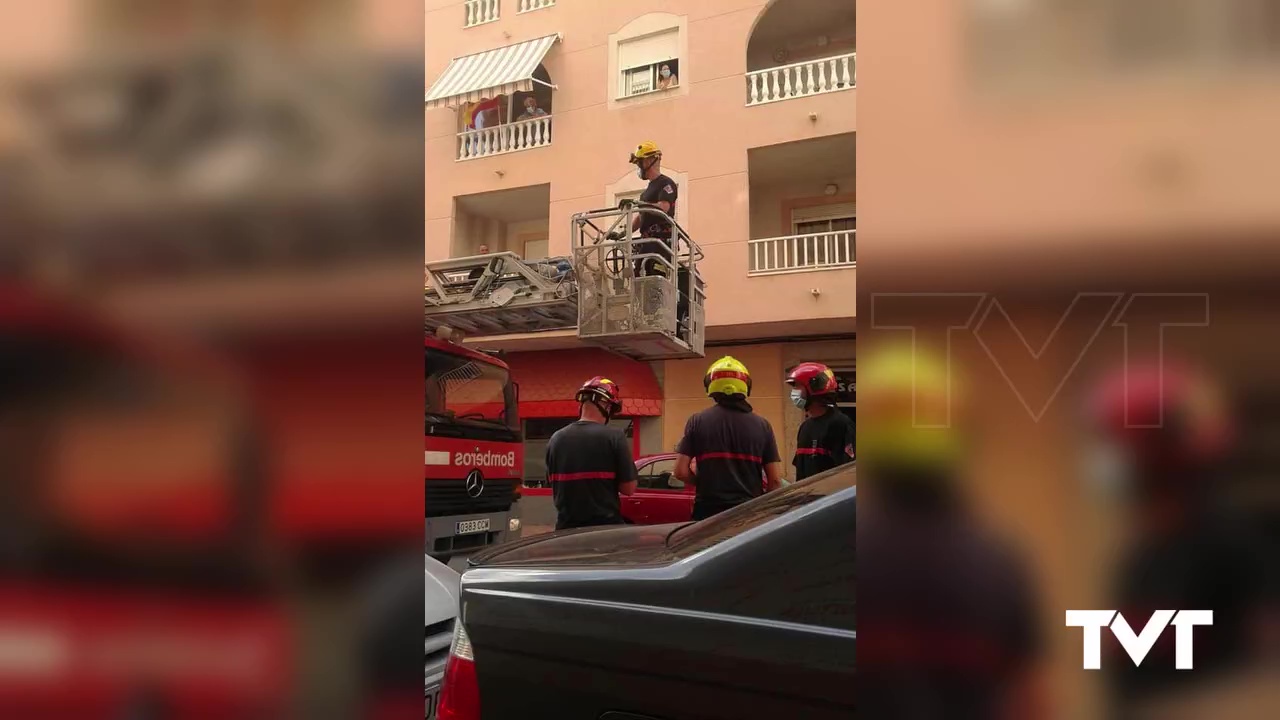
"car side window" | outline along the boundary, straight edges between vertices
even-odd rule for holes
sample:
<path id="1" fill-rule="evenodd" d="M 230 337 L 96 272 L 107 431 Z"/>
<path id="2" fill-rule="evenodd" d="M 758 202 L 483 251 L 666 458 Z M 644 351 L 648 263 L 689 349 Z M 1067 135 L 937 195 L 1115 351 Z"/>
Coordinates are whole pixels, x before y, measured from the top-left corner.
<path id="1" fill-rule="evenodd" d="M 645 489 L 649 488 L 652 481 L 652 477 L 650 473 L 653 463 L 651 462 L 638 466 L 637 471 L 637 487 L 640 488 Z"/>
<path id="2" fill-rule="evenodd" d="M 638 469 L 639 479 L 638 486 L 645 489 L 656 490 L 682 490 L 685 485 L 674 477 L 675 463 L 674 458 L 656 460 Z"/>

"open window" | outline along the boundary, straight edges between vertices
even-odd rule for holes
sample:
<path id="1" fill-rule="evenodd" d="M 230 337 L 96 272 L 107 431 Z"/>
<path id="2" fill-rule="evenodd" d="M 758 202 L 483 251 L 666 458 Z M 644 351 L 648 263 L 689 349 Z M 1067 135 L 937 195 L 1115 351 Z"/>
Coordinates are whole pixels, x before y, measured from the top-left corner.
<path id="1" fill-rule="evenodd" d="M 680 85 L 679 28 L 671 29 L 619 42 L 618 47 L 619 88 L 617 97 L 626 98 L 673 89 Z"/>

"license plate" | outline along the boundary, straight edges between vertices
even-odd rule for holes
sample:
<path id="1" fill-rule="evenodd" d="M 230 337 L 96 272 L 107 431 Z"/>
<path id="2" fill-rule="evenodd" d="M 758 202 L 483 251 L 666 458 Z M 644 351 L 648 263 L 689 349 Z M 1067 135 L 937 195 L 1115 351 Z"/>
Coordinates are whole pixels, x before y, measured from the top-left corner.
<path id="1" fill-rule="evenodd" d="M 439 694 L 440 692 L 438 688 L 426 691 L 425 702 L 425 720 L 432 720 L 436 717 L 436 713 L 438 705 Z"/>
<path id="2" fill-rule="evenodd" d="M 482 519 L 458 522 L 456 526 L 456 534 L 461 535 L 488 531 L 490 528 L 490 520 L 487 518 Z"/>

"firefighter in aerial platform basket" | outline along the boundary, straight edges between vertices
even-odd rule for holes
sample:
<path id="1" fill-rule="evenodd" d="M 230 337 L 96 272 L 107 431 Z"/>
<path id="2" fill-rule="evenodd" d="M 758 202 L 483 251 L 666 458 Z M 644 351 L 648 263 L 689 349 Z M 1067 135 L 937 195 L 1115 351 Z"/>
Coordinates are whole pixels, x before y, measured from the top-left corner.
<path id="1" fill-rule="evenodd" d="M 634 262 L 636 277 L 659 275 L 669 277 L 669 264 L 675 263 L 679 248 L 673 246 L 674 227 L 668 218 L 675 218 L 679 185 L 661 170 L 663 152 L 654 141 L 644 141 L 630 154 L 629 162 L 637 167 L 638 176 L 648 184 L 638 199 L 640 203 L 654 206 L 667 215 L 641 209 L 632 222 L 629 232 L 638 232 L 641 240 L 634 245 L 634 254 L 644 256 Z M 688 294 L 689 282 L 686 269 L 678 271 L 679 298 L 677 316 L 682 326 L 688 327 Z M 615 230 L 607 236 L 610 241 L 621 240 L 628 236 L 628 231 Z"/>

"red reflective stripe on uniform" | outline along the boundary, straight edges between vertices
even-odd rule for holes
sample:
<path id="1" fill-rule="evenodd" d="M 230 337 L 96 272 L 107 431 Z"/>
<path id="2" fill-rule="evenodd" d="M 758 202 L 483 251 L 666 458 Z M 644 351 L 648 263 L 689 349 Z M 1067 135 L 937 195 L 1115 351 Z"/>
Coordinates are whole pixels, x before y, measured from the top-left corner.
<path id="1" fill-rule="evenodd" d="M 797 448 L 796 453 L 800 455 L 821 455 L 830 456 L 831 454 L 829 451 L 823 448 Z"/>
<path id="2" fill-rule="evenodd" d="M 758 463 L 763 463 L 762 457 L 745 454 L 719 452 L 700 454 L 697 458 L 699 461 L 707 459 L 714 459 L 718 458 L 725 459 L 737 459 L 750 461 Z"/>
<path id="3" fill-rule="evenodd" d="M 554 482 L 596 479 L 615 479 L 615 473 L 611 472 L 581 472 L 575 473 L 550 474 L 549 479 Z"/>

